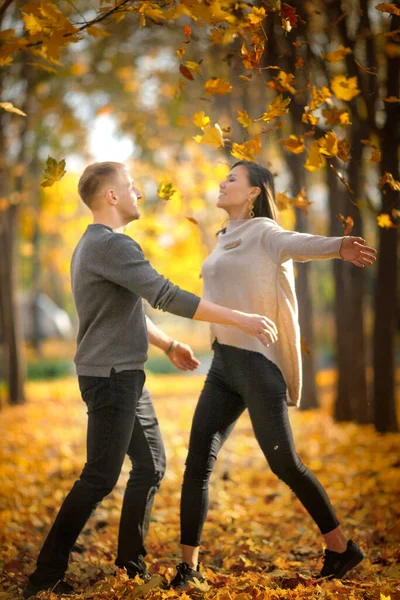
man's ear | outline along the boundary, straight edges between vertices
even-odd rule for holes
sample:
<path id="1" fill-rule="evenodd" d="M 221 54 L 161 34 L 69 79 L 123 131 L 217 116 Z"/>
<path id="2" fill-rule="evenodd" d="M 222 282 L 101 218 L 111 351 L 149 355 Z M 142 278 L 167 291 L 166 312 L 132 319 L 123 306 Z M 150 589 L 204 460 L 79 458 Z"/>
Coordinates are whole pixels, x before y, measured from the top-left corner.
<path id="1" fill-rule="evenodd" d="M 116 205 L 117 203 L 117 198 L 115 193 L 114 190 L 110 189 L 107 189 L 105 193 L 106 201 L 112 205 Z"/>

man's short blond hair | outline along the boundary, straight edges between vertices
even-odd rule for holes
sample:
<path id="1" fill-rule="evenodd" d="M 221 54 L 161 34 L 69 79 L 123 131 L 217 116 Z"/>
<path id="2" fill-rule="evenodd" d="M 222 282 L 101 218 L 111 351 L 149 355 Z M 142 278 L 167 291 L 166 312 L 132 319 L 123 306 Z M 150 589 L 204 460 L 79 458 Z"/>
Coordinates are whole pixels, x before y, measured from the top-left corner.
<path id="1" fill-rule="evenodd" d="M 84 171 L 78 183 L 78 192 L 81 198 L 86 205 L 91 208 L 93 198 L 104 183 L 110 177 L 118 175 L 121 169 L 125 168 L 122 163 L 109 161 L 107 162 L 99 162 L 89 165 Z"/>

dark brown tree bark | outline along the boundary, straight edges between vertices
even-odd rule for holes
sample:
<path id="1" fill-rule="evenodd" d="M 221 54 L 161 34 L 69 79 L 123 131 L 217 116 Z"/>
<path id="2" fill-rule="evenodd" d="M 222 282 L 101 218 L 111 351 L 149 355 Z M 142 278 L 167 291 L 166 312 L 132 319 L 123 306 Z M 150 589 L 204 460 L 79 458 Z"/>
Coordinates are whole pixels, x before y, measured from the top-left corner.
<path id="1" fill-rule="evenodd" d="M 373 397 L 374 419 L 374 424 L 378 432 L 398 431 L 398 424 L 396 412 L 395 389 L 395 367 L 396 319 L 397 264 L 398 228 L 387 229 L 379 227 L 379 250 L 375 291 L 375 315 L 373 349 L 374 375 Z M 400 141 L 400 104 L 385 102 L 386 119 L 382 130 L 381 141 L 382 158 L 381 163 L 381 174 L 388 172 L 392 174 L 395 180 L 400 181 L 400 172 L 398 160 L 398 153 Z M 400 90 L 400 57 L 387 57 L 387 97 L 394 96 L 399 98 Z M 381 198 L 382 202 L 381 212 L 390 214 L 393 208 L 400 208 L 399 193 L 386 184 L 382 190 Z M 400 27 L 400 17 L 393 16 L 391 24 L 392 32 Z"/>

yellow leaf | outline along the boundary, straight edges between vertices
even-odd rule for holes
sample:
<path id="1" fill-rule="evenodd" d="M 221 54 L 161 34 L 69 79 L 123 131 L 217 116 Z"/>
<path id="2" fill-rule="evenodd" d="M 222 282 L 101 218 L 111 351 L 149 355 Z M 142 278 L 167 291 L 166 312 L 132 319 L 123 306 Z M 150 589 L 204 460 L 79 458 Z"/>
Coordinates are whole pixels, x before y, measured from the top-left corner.
<path id="1" fill-rule="evenodd" d="M 177 190 L 172 187 L 172 183 L 161 182 L 159 187 L 157 191 L 157 194 L 161 199 L 170 200 L 173 195 L 174 195 L 176 191 Z"/>
<path id="2" fill-rule="evenodd" d="M 266 17 L 266 13 L 265 8 L 261 7 L 262 8 L 253 7 L 251 12 L 247 17 L 249 21 L 250 21 L 252 25 L 257 25 L 263 22 Z"/>
<path id="3" fill-rule="evenodd" d="M 302 122 L 305 123 L 310 124 L 308 125 L 314 126 L 319 122 L 319 118 L 312 115 L 309 111 L 305 111 L 302 116 Z"/>
<path id="4" fill-rule="evenodd" d="M 338 75 L 331 79 L 330 87 L 337 98 L 341 100 L 349 101 L 358 95 L 360 91 L 357 86 L 358 85 L 358 81 L 356 76 L 348 78 L 344 75 Z"/>
<path id="5" fill-rule="evenodd" d="M 383 213 L 377 216 L 377 222 L 379 227 L 384 228 L 395 228 L 396 226 L 392 221 L 389 214 L 385 213 Z"/>
<path id="6" fill-rule="evenodd" d="M 87 73 L 88 71 L 88 66 L 82 63 L 76 63 L 70 67 L 70 71 L 71 75 L 77 76 L 81 76 Z"/>
<path id="7" fill-rule="evenodd" d="M 346 139 L 344 139 L 339 141 L 338 146 L 338 152 L 337 154 L 338 158 L 347 163 L 350 159 L 350 148 L 349 144 Z"/>
<path id="8" fill-rule="evenodd" d="M 94 26 L 89 26 L 88 28 L 87 26 L 87 31 L 92 37 L 96 38 L 100 38 L 109 37 L 110 33 L 107 31 L 98 27 Z"/>
<path id="9" fill-rule="evenodd" d="M 289 208 L 292 199 L 287 196 L 285 192 L 277 192 L 275 198 L 277 207 L 279 211 L 285 210 Z"/>
<path id="10" fill-rule="evenodd" d="M 309 154 L 307 160 L 305 164 L 305 168 L 311 172 L 315 171 L 324 166 L 326 162 L 324 157 L 321 155 L 319 141 L 315 140 L 310 147 Z"/>
<path id="11" fill-rule="evenodd" d="M 279 143 L 292 153 L 297 154 L 303 153 L 305 149 L 304 140 L 303 136 L 298 137 L 294 135 L 290 135 L 288 139 L 282 140 L 281 139 Z"/>
<path id="12" fill-rule="evenodd" d="M 301 190 L 296 196 L 293 200 L 293 205 L 295 208 L 299 208 L 301 210 L 306 214 L 308 213 L 308 208 L 312 203 L 307 199 L 304 187 L 302 187 Z"/>
<path id="13" fill-rule="evenodd" d="M 297 93 L 296 92 L 296 89 L 291 85 L 294 80 L 295 80 L 295 76 L 291 73 L 287 73 L 283 71 L 280 71 L 277 76 L 277 79 L 282 88 L 283 88 L 293 94 Z"/>
<path id="14" fill-rule="evenodd" d="M 4 109 L 5 111 L 15 113 L 22 116 L 26 116 L 26 113 L 25 113 L 21 110 L 13 106 L 14 105 L 10 102 L 0 102 L 0 107 Z"/>
<path id="15" fill-rule="evenodd" d="M 232 143 L 231 155 L 239 160 L 255 161 L 256 155 L 260 153 L 262 149 L 260 136 L 257 135 L 252 139 L 242 144 Z"/>
<path id="16" fill-rule="evenodd" d="M 380 593 L 380 600 L 391 600 L 391 596 L 390 595 L 388 596 L 383 595 L 385 594 Z"/>
<path id="17" fill-rule="evenodd" d="M 239 117 L 238 115 L 237 120 L 244 128 L 247 128 L 252 122 L 252 120 L 249 116 L 247 112 L 248 111 L 242 111 L 238 110 Z"/>
<path id="18" fill-rule="evenodd" d="M 339 110 L 335 107 L 331 109 L 322 109 L 322 113 L 326 120 L 327 125 L 332 125 L 339 124 L 344 126 L 347 125 L 351 125 L 351 119 L 350 114 L 347 110 L 343 109 L 344 110 Z"/>
<path id="19" fill-rule="evenodd" d="M 192 61 L 186 61 L 186 66 L 192 71 L 198 74 L 201 74 L 201 68 L 200 64 Z"/>
<path id="20" fill-rule="evenodd" d="M 221 148 L 224 146 L 223 133 L 219 125 L 215 123 L 215 126 L 208 125 L 203 129 L 204 135 L 202 136 L 198 135 L 193 138 L 197 143 L 205 144 L 219 148 Z"/>
<path id="21" fill-rule="evenodd" d="M 378 11 L 385 12 L 399 16 L 400 16 L 400 7 L 396 6 L 396 4 L 390 3 L 381 3 L 375 6 L 375 7 Z"/>
<path id="22" fill-rule="evenodd" d="M 204 86 L 206 93 L 210 95 L 214 94 L 218 94 L 223 95 L 231 92 L 233 86 L 228 82 L 221 78 L 212 78 L 205 82 Z"/>
<path id="23" fill-rule="evenodd" d="M 39 19 L 38 19 L 32 14 L 27 14 L 23 12 L 22 14 L 25 25 L 26 30 L 28 31 L 29 35 L 34 35 L 43 31 L 43 28 L 41 23 Z"/>
<path id="24" fill-rule="evenodd" d="M 9 66 L 13 61 L 14 60 L 13 57 L 9 56 L 3 56 L 1 57 L 0 58 L 0 67 L 2 67 Z"/>
<path id="25" fill-rule="evenodd" d="M 59 72 L 55 68 L 41 63 L 35 62 L 31 63 L 28 63 L 31 65 L 41 69 L 47 72 L 56 74 Z"/>
<path id="26" fill-rule="evenodd" d="M 46 168 L 44 172 L 43 177 L 41 184 L 42 187 L 50 187 L 56 182 L 60 180 L 66 173 L 65 168 L 65 159 L 63 159 L 58 163 L 54 158 L 48 157 L 46 164 Z"/>
<path id="27" fill-rule="evenodd" d="M 314 110 L 326 102 L 326 100 L 330 99 L 332 95 L 330 91 L 327 87 L 323 86 L 319 89 L 314 86 L 311 91 L 310 111 Z"/>
<path id="28" fill-rule="evenodd" d="M 338 145 L 339 141 L 336 135 L 333 131 L 329 131 L 324 137 L 319 139 L 318 142 L 320 146 L 320 153 L 327 156 L 332 157 L 336 156 L 338 153 Z"/>
<path id="29" fill-rule="evenodd" d="M 206 127 L 210 122 L 210 117 L 206 116 L 204 111 L 200 111 L 202 112 L 198 112 L 193 115 L 193 121 L 196 126 L 202 128 Z"/>
<path id="30" fill-rule="evenodd" d="M 332 52 L 328 52 L 324 57 L 328 62 L 335 63 L 333 62 L 338 62 L 344 59 L 345 56 L 352 53 L 351 49 L 342 45 L 341 44 L 337 50 Z"/>
<path id="31" fill-rule="evenodd" d="M 275 118 L 279 117 L 287 113 L 288 113 L 289 109 L 287 108 L 291 101 L 290 98 L 283 99 L 282 95 L 279 95 L 274 101 L 273 103 L 268 106 L 268 112 L 264 113 L 258 120 L 262 119 L 263 121 L 268 122 Z"/>
<path id="32" fill-rule="evenodd" d="M 395 180 L 392 174 L 388 172 L 385 172 L 383 176 L 380 178 L 379 183 L 382 187 L 386 184 L 388 184 L 393 191 L 400 191 L 400 181 Z"/>
<path id="33" fill-rule="evenodd" d="M 176 52 L 177 52 L 177 56 L 179 60 L 181 60 L 186 50 L 187 49 L 183 47 L 179 47 L 181 48 L 178 48 Z"/>

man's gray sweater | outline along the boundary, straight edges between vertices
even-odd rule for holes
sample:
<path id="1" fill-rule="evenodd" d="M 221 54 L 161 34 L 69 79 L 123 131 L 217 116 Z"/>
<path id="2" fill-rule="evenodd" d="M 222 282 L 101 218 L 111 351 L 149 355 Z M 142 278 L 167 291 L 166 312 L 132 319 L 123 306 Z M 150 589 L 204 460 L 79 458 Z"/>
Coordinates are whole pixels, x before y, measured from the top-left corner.
<path id="1" fill-rule="evenodd" d="M 71 281 L 73 294 L 79 320 L 79 327 L 77 339 L 77 351 L 74 359 L 78 375 L 108 377 L 113 366 L 116 371 L 135 369 L 143 369 L 147 358 L 148 338 L 142 299 L 146 299 L 152 307 L 184 317 L 192 318 L 197 310 L 200 298 L 175 286 L 150 266 L 138 244 L 128 236 L 113 231 L 110 227 L 100 224 L 91 224 L 86 230 L 73 253 L 71 265 Z"/>

